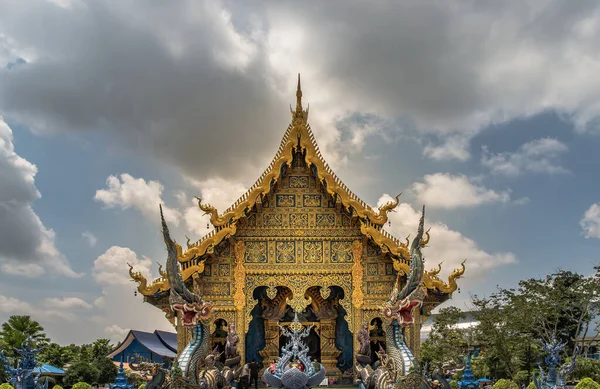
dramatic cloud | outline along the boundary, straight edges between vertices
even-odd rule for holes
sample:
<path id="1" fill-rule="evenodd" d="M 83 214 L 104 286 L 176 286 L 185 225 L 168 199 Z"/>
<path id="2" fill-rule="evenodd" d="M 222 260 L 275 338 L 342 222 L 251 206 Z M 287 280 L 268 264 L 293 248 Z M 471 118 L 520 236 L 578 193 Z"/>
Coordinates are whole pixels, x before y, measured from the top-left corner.
<path id="1" fill-rule="evenodd" d="M 90 246 L 90 247 L 94 247 L 96 244 L 98 239 L 97 238 L 95 235 L 88 231 L 86 231 L 82 233 L 82 237 L 87 241 Z"/>
<path id="2" fill-rule="evenodd" d="M 120 179 L 112 175 L 108 177 L 106 182 L 108 189 L 97 190 L 94 199 L 99 202 L 103 203 L 106 208 L 111 208 L 120 207 L 123 209 L 134 208 L 138 210 L 146 217 L 151 220 L 157 220 L 159 205 L 164 204 L 161 198 L 163 190 L 163 186 L 160 182 L 154 181 L 146 181 L 141 178 L 135 178 L 125 173 L 120 175 Z M 169 208 L 163 205 L 163 212 L 166 221 L 176 226 L 179 225 L 181 215 L 177 210 Z"/>
<path id="3" fill-rule="evenodd" d="M 426 228 L 431 228 L 431 245 L 424 250 L 424 254 L 426 261 L 426 266 L 432 268 L 443 261 L 443 273 L 447 275 L 454 269 L 458 268 L 463 261 L 467 258 L 468 274 L 467 282 L 471 284 L 489 270 L 499 266 L 516 263 L 515 255 L 511 253 L 498 253 L 490 254 L 478 247 L 477 243 L 458 232 L 451 229 L 445 224 L 426 219 Z M 406 203 L 401 203 L 395 212 L 390 214 L 391 227 L 386 227 L 392 234 L 401 237 L 416 233 L 421 213 Z M 378 206 L 386 203 L 392 200 L 391 196 L 385 195 L 379 199 Z"/>
<path id="4" fill-rule="evenodd" d="M 587 238 L 596 238 L 600 239 L 600 203 L 595 203 L 597 204 L 592 204 L 584 214 L 579 224 L 583 230 L 584 236 Z"/>
<path id="5" fill-rule="evenodd" d="M 538 173 L 547 173 L 551 174 L 568 172 L 567 170 L 559 165 L 558 160 L 560 156 L 568 151 L 568 147 L 563 143 L 555 139 L 549 138 L 538 139 L 524 144 L 515 152 L 511 152 L 492 154 L 486 146 L 483 149 L 482 165 L 488 168 L 494 173 L 514 176 L 525 172 Z"/>
<path id="6" fill-rule="evenodd" d="M 65 256 L 59 252 L 55 245 L 55 232 L 44 225 L 33 209 L 33 202 L 41 197 L 40 193 L 35 186 L 34 179 L 37 172 L 37 167 L 17 154 L 14 149 L 12 130 L 0 116 L 0 184 L 2 188 L 0 192 L 0 251 L 0 268 L 4 273 L 32 278 L 37 277 L 48 271 L 55 274 L 70 277 L 81 276 L 72 270 Z"/>
<path id="7" fill-rule="evenodd" d="M 356 113 L 367 113 L 390 120 L 401 119 L 412 132 L 427 133 L 424 153 L 433 158 L 469 158 L 468 139 L 488 125 L 552 110 L 560 112 L 581 131 L 595 131 L 594 120 L 600 107 L 600 79 L 595 76 L 600 60 L 599 24 L 595 22 L 600 5 L 594 2 L 532 1 L 525 10 L 520 3 L 482 4 L 478 2 L 390 2 L 376 7 L 362 1 L 326 2 L 317 7 L 288 1 L 275 2 L 183 1 L 175 5 L 137 1 L 60 1 L 61 6 L 42 0 L 25 2 L 13 0 L 0 4 L 1 45 L 4 61 L 12 63 L 23 57 L 27 62 L 0 72 L 0 110 L 40 132 L 110 130 L 123 145 L 182 168 L 186 175 L 201 179 L 226 175 L 240 180 L 264 165 L 289 119 L 285 107 L 293 98 L 293 76 L 300 70 L 305 81 L 305 100 L 312 102 L 311 120 L 322 149 L 332 162 L 344 161 L 336 144 L 341 135 L 334 125 Z M 359 148 L 367 137 L 380 132 L 371 127 L 347 129 L 354 145 Z M 239 166 L 239 160 L 254 162 Z"/>
<path id="8" fill-rule="evenodd" d="M 200 191 L 200 197 L 202 200 L 203 204 L 209 204 L 216 208 L 221 214 L 227 209 L 246 192 L 246 188 L 242 184 L 229 181 L 222 179 L 209 179 L 204 181 L 200 181 L 190 180 L 190 183 Z M 184 219 L 188 230 L 198 239 L 214 229 L 210 223 L 210 215 L 205 215 L 203 211 L 198 207 L 197 200 L 194 198 L 193 205 L 185 209 L 184 214 Z M 187 201 L 185 194 L 179 194 L 180 201 Z"/>
<path id="9" fill-rule="evenodd" d="M 0 313 L 9 315 L 24 314 L 32 314 L 33 308 L 30 303 L 14 298 L 0 295 Z"/>
<path id="10" fill-rule="evenodd" d="M 101 284 L 127 284 L 132 281 L 129 276 L 127 270 L 129 264 L 134 267 L 135 271 L 143 274 L 147 279 L 151 278 L 151 271 L 152 261 L 146 257 L 139 258 L 135 252 L 128 248 L 113 246 L 107 250 L 94 261 L 94 266 L 93 275 L 97 282 Z"/>
<path id="11" fill-rule="evenodd" d="M 424 203 L 431 207 L 448 209 L 463 208 L 469 208 L 484 204 L 498 202 L 505 203 L 510 201 L 510 193 L 507 191 L 497 192 L 477 184 L 467 177 L 462 175 L 456 176 L 445 173 L 438 173 L 424 176 L 424 182 L 417 182 L 412 185 L 412 190 L 416 195 L 420 202 Z"/>

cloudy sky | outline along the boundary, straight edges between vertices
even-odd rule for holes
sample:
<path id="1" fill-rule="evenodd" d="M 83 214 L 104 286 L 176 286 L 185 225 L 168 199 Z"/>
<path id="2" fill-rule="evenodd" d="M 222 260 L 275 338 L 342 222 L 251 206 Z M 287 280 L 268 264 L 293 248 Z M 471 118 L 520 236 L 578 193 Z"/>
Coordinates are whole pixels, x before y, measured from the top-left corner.
<path id="1" fill-rule="evenodd" d="M 222 210 L 231 204 L 260 174 L 272 157 L 290 120 L 288 104 L 293 102 L 297 72 L 302 74 L 304 99 L 311 107 L 310 123 L 327 161 L 352 190 L 373 206 L 402 191 L 403 203 L 392 217 L 390 232 L 403 237 L 415 231 L 421 204 L 428 205 L 427 224 L 432 227 L 432 241 L 425 253 L 429 268 L 444 260 L 445 274 L 467 257 L 468 270 L 453 303 L 464 308 L 470 293 L 489 294 L 499 285 L 509 288 L 525 277 L 541 276 L 560 268 L 588 274 L 600 258 L 600 6 L 596 1 L 431 1 L 288 1 L 4 0 L 0 6 L 0 323 L 13 314 L 32 314 L 58 343 L 82 343 L 104 336 L 118 341 L 128 329 L 170 329 L 160 312 L 133 296 L 134 286 L 128 279 L 126 261 L 149 276 L 166 257 L 159 233 L 158 204 L 165 203 L 166 217 L 181 242 L 186 234 L 195 240 L 208 232 L 205 219 L 191 201 L 197 194 Z"/>

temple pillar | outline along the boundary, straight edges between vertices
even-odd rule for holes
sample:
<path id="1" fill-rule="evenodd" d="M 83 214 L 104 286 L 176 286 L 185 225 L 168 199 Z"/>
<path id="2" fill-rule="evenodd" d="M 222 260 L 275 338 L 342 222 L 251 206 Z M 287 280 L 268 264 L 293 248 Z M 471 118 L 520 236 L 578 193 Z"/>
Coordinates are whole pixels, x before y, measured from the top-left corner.
<path id="1" fill-rule="evenodd" d="M 244 243 L 241 239 L 235 242 L 234 248 L 234 252 L 236 264 L 234 271 L 235 288 L 234 301 L 234 305 L 236 310 L 235 319 L 236 330 L 237 330 L 239 337 L 242 341 L 238 343 L 238 351 L 242 358 L 242 363 L 245 363 L 245 342 L 247 327 L 246 329 L 245 317 L 246 297 L 245 293 L 246 271 L 244 263 L 245 253 L 246 248 Z"/>
<path id="2" fill-rule="evenodd" d="M 337 359 L 341 352 L 335 347 L 336 327 L 336 322 L 334 318 L 330 320 L 322 320 L 320 323 L 320 330 L 319 332 L 321 348 L 321 362 L 325 368 L 327 376 L 338 376 L 340 372 L 336 365 L 337 365 L 338 361 Z"/>
<path id="3" fill-rule="evenodd" d="M 364 301 L 363 285 L 364 269 L 362 262 L 363 248 L 363 243 L 359 240 L 355 240 L 352 244 L 351 248 L 353 257 L 352 276 L 352 312 L 349 314 L 353 315 L 353 325 L 351 329 L 354 339 L 354 352 L 355 356 L 359 348 L 358 340 L 355 338 L 362 323 L 362 312 L 361 312 Z"/>
<path id="4" fill-rule="evenodd" d="M 263 364 L 268 366 L 268 364 L 279 357 L 279 340 L 280 336 L 279 321 L 277 320 L 265 320 L 264 324 L 265 328 L 265 338 L 266 344 L 263 350 L 259 351 L 259 355 L 263 358 Z"/>

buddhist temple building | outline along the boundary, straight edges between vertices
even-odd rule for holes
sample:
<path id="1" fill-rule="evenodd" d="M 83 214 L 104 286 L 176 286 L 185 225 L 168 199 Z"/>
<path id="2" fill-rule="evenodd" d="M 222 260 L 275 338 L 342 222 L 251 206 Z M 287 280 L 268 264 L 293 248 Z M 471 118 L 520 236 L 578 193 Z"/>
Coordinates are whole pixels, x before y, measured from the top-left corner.
<path id="1" fill-rule="evenodd" d="M 226 210 L 218 210 L 199 199 L 199 206 L 209 217 L 214 230 L 197 242 L 187 242 L 179 252 L 180 271 L 184 282 L 206 300 L 215 303 L 215 313 L 210 323 L 213 347 L 222 344 L 227 324 L 234 323 L 242 340 L 238 346 L 246 361 L 270 361 L 277 357 L 286 339 L 281 337 L 278 325 L 290 322 L 297 311 L 303 324 L 314 324 L 308 341 L 312 358 L 321 361 L 329 374 L 340 374 L 352 367 L 356 343 L 354 335 L 362 323 L 370 324 L 372 346 L 379 344 L 385 347 L 385 329 L 382 323 L 381 305 L 388 300 L 398 273 L 405 275 L 410 270 L 409 239 L 398 239 L 383 228 L 388 222 L 388 213 L 398 205 L 398 199 L 375 209 L 366 204 L 338 178 L 322 156 L 308 121 L 309 111 L 303 107 L 299 76 L 295 108 L 291 108 L 291 122 L 271 163 L 247 192 Z M 434 308 L 448 299 L 457 288 L 456 280 L 464 273 L 464 266 L 454 270 L 446 282 L 438 278 L 440 267 L 425 273 L 424 284 L 427 294 L 423 305 L 415 314 L 415 326 L 408 329 L 406 341 L 415 354 L 419 353 L 420 327 Z M 162 310 L 177 330 L 179 353 L 189 341 L 191 334 L 180 325 L 169 305 L 169 285 L 165 272 L 161 269 L 161 277 L 149 283 L 141 274 L 130 268 L 130 275 L 138 284 L 138 290 L 144 300 Z M 430 239 L 428 232 L 420 245 L 425 248 Z"/>

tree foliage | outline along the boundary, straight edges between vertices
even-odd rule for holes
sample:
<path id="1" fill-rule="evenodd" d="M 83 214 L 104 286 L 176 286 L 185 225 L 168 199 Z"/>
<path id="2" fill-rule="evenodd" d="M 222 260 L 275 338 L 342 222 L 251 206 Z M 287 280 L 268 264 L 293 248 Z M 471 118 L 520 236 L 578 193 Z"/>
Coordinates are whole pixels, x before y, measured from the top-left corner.
<path id="1" fill-rule="evenodd" d="M 7 357 L 17 357 L 16 353 L 14 352 L 14 348 L 18 348 L 26 341 L 28 337 L 31 337 L 33 342 L 36 347 L 42 346 L 48 343 L 49 339 L 47 338 L 43 328 L 37 321 L 32 320 L 30 316 L 25 316 L 15 315 L 9 317 L 8 321 L 2 324 L 2 328 L 0 331 L 0 347 Z"/>
<path id="2" fill-rule="evenodd" d="M 0 383 L 0 389 L 14 389 L 11 384 L 6 383 L 2 383 L 1 385 Z"/>
<path id="3" fill-rule="evenodd" d="M 69 385 L 73 385 L 79 382 L 85 382 L 90 383 L 97 381 L 99 377 L 100 373 L 99 369 L 91 363 L 87 361 L 82 360 L 74 363 L 68 368 L 66 373 L 63 379 L 63 383 L 68 386 Z"/>
<path id="4" fill-rule="evenodd" d="M 600 360 L 597 360 L 589 358 L 577 357 L 576 362 L 575 369 L 569 378 L 577 380 L 577 379 L 590 378 L 596 382 L 600 382 Z"/>
<path id="5" fill-rule="evenodd" d="M 467 350 L 467 343 L 463 331 L 457 327 L 458 322 L 465 318 L 465 314 L 459 309 L 455 307 L 448 307 L 440 310 L 438 315 L 434 319 L 431 331 L 427 339 L 421 345 L 421 356 L 424 362 L 429 362 L 431 367 L 440 367 L 445 363 L 453 363 L 458 364 L 462 362 L 458 359 Z"/>
<path id="6" fill-rule="evenodd" d="M 91 389 L 91 385 L 89 383 L 85 382 L 76 382 L 72 387 L 72 389 Z"/>
<path id="7" fill-rule="evenodd" d="M 118 372 L 118 369 L 112 360 L 104 356 L 102 356 L 95 359 L 95 365 L 99 371 L 98 382 L 105 384 L 114 382 Z"/>
<path id="8" fill-rule="evenodd" d="M 590 378 L 583 378 L 575 387 L 575 389 L 600 389 L 600 384 L 599 384 Z"/>
<path id="9" fill-rule="evenodd" d="M 519 387 L 514 381 L 507 379 L 499 379 L 493 386 L 494 389 L 519 389 Z"/>

